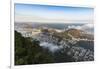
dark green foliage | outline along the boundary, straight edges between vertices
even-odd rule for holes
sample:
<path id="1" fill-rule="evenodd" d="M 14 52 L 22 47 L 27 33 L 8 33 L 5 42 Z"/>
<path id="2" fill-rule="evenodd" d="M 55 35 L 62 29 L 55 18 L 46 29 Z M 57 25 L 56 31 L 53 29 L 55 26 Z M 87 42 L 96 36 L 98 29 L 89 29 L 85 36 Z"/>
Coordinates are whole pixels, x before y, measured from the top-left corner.
<path id="1" fill-rule="evenodd" d="M 15 32 L 15 65 L 19 65 L 32 64 L 46 63 L 50 63 L 53 62 L 53 59 L 51 55 L 50 55 L 48 51 L 45 52 L 39 45 L 39 41 L 35 40 L 33 40 L 30 38 L 26 38 L 21 35 L 21 34 L 16 31 Z"/>
<path id="2" fill-rule="evenodd" d="M 74 61 L 72 58 L 72 56 L 69 56 L 66 54 L 69 49 L 65 49 L 67 50 L 62 53 L 61 51 L 58 51 L 54 53 L 51 52 L 47 49 L 45 49 L 40 46 L 39 45 L 40 42 L 36 40 L 29 37 L 23 37 L 19 32 L 15 31 L 15 65 L 22 65 L 33 64 L 37 64 L 52 63 L 66 62 L 70 62 Z M 56 36 L 59 37 L 60 39 L 60 36 Z"/>

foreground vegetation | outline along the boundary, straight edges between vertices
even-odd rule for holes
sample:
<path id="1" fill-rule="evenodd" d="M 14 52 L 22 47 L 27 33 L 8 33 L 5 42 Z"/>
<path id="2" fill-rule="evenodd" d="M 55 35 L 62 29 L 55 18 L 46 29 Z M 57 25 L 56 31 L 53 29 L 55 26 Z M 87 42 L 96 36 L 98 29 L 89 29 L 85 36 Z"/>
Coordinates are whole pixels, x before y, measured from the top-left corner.
<path id="1" fill-rule="evenodd" d="M 15 65 L 19 65 L 32 64 L 38 64 L 45 63 L 49 63 L 53 62 L 53 59 L 51 55 L 47 50 L 43 50 L 39 45 L 39 42 L 37 40 L 33 40 L 30 38 L 26 38 L 21 35 L 21 34 L 16 31 L 15 32 Z"/>
<path id="2" fill-rule="evenodd" d="M 93 55 L 93 42 L 89 42 L 85 41 L 84 43 L 84 41 L 80 41 L 74 44 L 71 44 L 74 42 L 70 42 L 69 43 L 67 39 L 70 39 L 69 41 L 72 39 L 71 38 L 71 37 L 68 36 L 68 32 L 64 32 L 60 33 L 53 32 L 52 37 L 51 36 L 50 39 L 49 36 L 46 37 L 46 35 L 50 35 L 47 33 L 47 34 L 45 33 L 44 38 L 47 38 L 46 42 L 48 39 L 49 41 L 47 42 L 49 42 L 51 37 L 53 39 L 51 39 L 52 43 L 53 43 L 54 39 L 55 41 L 54 43 L 59 46 L 60 46 L 61 40 L 63 40 L 63 44 L 62 42 L 61 46 L 62 44 L 64 48 L 61 49 L 54 52 L 51 52 L 48 48 L 44 48 L 40 46 L 40 41 L 37 41 L 37 40 L 30 37 L 23 37 L 19 32 L 15 31 L 15 65 L 24 65 L 37 64 L 52 63 L 68 62 L 84 61 L 92 61 L 94 60 Z M 45 30 L 45 32 L 49 32 L 46 30 Z M 43 40 L 43 35 L 42 38 Z M 89 47 L 92 46 L 91 48 Z"/>

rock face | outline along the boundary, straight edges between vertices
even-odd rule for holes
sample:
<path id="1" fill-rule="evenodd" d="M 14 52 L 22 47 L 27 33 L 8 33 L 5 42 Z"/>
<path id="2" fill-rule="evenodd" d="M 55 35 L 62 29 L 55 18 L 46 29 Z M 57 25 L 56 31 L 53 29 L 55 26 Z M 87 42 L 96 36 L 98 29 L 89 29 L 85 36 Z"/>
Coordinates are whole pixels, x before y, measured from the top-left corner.
<path id="1" fill-rule="evenodd" d="M 65 32 L 67 32 L 71 35 L 75 37 L 74 38 L 86 39 L 93 40 L 94 39 L 92 34 L 87 34 L 89 33 L 78 29 L 70 29 Z"/>
<path id="2" fill-rule="evenodd" d="M 70 29 L 65 32 L 67 32 L 76 38 L 79 38 L 81 35 L 82 31 L 75 29 Z"/>

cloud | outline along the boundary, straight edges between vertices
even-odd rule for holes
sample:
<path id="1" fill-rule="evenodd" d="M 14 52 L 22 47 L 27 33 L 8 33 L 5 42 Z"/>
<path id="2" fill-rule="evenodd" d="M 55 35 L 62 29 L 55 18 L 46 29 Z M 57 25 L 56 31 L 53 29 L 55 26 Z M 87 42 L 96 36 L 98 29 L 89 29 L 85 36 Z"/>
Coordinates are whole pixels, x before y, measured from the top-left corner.
<path id="1" fill-rule="evenodd" d="M 90 23 L 91 24 L 86 24 L 82 26 L 83 30 L 85 28 L 93 28 L 94 26 L 94 24 Z"/>
<path id="2" fill-rule="evenodd" d="M 94 32 L 94 24 L 92 23 L 87 24 L 82 25 L 78 26 L 80 25 L 76 26 L 74 25 L 68 26 L 68 29 L 72 29 L 71 28 L 82 30 L 88 33 L 93 34 Z"/>
<path id="3" fill-rule="evenodd" d="M 92 19 L 89 19 L 87 20 L 83 18 L 84 20 L 72 18 L 71 20 L 71 18 L 69 19 L 68 17 L 64 17 L 60 18 L 59 17 L 53 18 L 47 18 L 39 16 L 34 15 L 34 16 L 20 15 L 15 15 L 15 22 L 33 22 L 46 23 L 91 23 L 92 21 Z"/>
<path id="4" fill-rule="evenodd" d="M 45 42 L 41 42 L 40 45 L 41 47 L 49 49 L 49 51 L 54 52 L 55 52 L 63 48 L 62 46 L 58 46 L 51 43 Z"/>

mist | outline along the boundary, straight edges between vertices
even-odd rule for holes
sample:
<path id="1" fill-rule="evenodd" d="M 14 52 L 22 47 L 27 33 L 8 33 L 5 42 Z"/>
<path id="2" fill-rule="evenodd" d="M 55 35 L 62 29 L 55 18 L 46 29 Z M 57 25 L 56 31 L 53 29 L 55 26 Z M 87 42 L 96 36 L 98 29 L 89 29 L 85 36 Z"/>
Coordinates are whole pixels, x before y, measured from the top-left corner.
<path id="1" fill-rule="evenodd" d="M 42 42 L 41 41 L 40 46 L 47 49 L 52 52 L 55 52 L 62 49 L 63 47 L 64 46 L 60 46 L 50 43 L 46 42 Z"/>

